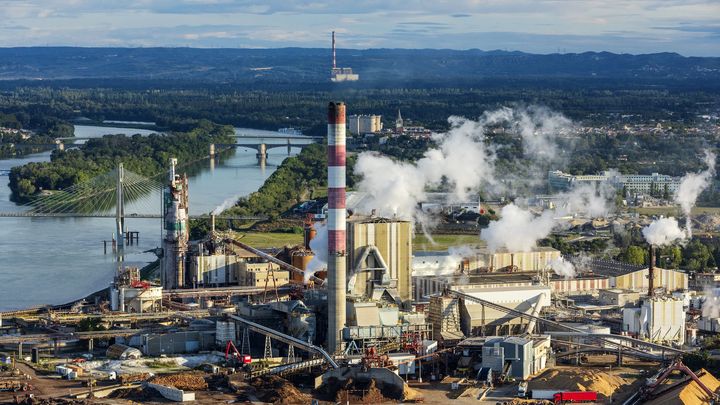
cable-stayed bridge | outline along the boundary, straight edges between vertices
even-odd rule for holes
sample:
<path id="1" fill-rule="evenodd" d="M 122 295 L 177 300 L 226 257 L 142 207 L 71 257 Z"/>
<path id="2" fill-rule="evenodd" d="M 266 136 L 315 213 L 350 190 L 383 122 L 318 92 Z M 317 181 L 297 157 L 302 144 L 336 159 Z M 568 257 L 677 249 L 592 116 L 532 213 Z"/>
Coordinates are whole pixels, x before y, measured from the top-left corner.
<path id="1" fill-rule="evenodd" d="M 162 198 L 164 186 L 158 179 L 165 175 L 164 173 L 148 178 L 127 170 L 121 164 L 115 169 L 62 190 L 50 192 L 36 198 L 24 205 L 22 210 L 7 212 L 0 212 L 0 217 L 49 217 L 72 218 L 116 218 L 119 224 L 124 224 L 125 218 L 162 218 Z M 217 216 L 216 219 L 231 220 L 244 220 L 249 221 L 267 219 L 262 216 L 231 216 Z M 190 219 L 205 218 L 210 218 L 210 213 L 200 215 L 191 215 Z"/>

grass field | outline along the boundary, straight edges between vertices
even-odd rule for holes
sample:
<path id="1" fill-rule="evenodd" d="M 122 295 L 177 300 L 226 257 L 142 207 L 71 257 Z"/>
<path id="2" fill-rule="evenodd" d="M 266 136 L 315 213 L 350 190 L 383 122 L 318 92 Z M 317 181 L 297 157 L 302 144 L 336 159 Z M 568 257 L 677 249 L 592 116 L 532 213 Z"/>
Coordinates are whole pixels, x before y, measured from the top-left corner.
<path id="1" fill-rule="evenodd" d="M 459 246 L 463 245 L 472 246 L 484 246 L 484 242 L 479 237 L 479 235 L 451 234 L 440 234 L 431 236 L 435 243 L 433 244 L 425 235 L 415 235 L 413 242 L 413 251 L 439 251 L 446 250 L 451 246 Z"/>
<path id="2" fill-rule="evenodd" d="M 484 246 L 484 242 L 480 240 L 478 235 L 468 235 L 441 234 L 432 236 L 435 244 L 431 242 L 423 235 L 415 235 L 413 242 L 413 251 L 439 251 L 446 250 L 451 246 L 459 246 L 463 245 L 472 246 Z M 303 234 L 260 232 L 238 232 L 233 235 L 239 238 L 239 240 L 251 246 L 259 248 L 282 247 L 288 245 L 292 245 L 303 244 Z"/>
<path id="3" fill-rule="evenodd" d="M 238 233 L 239 239 L 242 242 L 254 247 L 259 248 L 282 247 L 288 245 L 295 245 L 303 243 L 303 234 L 283 233 L 275 233 L 269 232 L 265 233 L 255 232 L 247 232 L 245 233 Z"/>
<path id="4" fill-rule="evenodd" d="M 629 211 L 636 212 L 642 215 L 646 215 L 650 216 L 654 215 L 675 216 L 679 216 L 683 213 L 680 208 L 675 206 L 671 206 L 667 207 L 658 207 L 638 208 L 634 208 Z M 692 212 L 693 215 L 708 214 L 720 214 L 720 207 L 693 207 Z"/>

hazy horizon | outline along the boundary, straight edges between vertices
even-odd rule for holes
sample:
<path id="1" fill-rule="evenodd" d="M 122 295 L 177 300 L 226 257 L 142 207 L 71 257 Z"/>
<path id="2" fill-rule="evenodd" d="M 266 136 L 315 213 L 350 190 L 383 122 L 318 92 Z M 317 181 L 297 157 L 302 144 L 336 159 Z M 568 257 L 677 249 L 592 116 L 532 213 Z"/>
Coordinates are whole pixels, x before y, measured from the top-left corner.
<path id="1" fill-rule="evenodd" d="M 131 0 L 126 2 L 81 0 L 0 0 L 0 47 L 68 46 L 73 47 L 167 47 L 269 49 L 290 47 L 328 48 L 332 29 L 338 32 L 338 47 L 346 49 L 476 49 L 517 51 L 539 54 L 597 52 L 640 54 L 674 52 L 686 56 L 720 56 L 720 3 L 710 0 L 612 0 L 601 2 L 586 0 L 486 0 L 408 1 L 382 0 L 317 2 L 309 0 L 291 1 L 268 0 L 261 2 L 241 0 Z"/>

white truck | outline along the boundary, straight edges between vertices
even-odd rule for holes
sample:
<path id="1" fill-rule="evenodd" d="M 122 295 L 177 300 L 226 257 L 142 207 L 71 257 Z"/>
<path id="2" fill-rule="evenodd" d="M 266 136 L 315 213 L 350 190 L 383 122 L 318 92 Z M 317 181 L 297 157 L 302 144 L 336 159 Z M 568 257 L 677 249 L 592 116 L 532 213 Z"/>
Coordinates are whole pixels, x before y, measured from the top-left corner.
<path id="1" fill-rule="evenodd" d="M 529 398 L 534 399 L 550 400 L 554 400 L 555 394 L 556 394 L 562 390 L 553 389 L 555 390 L 530 390 L 529 393 Z"/>

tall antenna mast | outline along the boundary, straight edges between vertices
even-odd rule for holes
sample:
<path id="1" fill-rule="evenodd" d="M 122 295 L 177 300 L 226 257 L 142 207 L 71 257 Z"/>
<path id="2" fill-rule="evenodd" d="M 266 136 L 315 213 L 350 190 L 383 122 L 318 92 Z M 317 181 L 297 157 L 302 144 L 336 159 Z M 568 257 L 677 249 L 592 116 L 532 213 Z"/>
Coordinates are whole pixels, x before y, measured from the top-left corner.
<path id="1" fill-rule="evenodd" d="M 336 67 L 336 48 L 335 35 L 335 31 L 332 31 L 332 68 L 335 69 Z"/>

